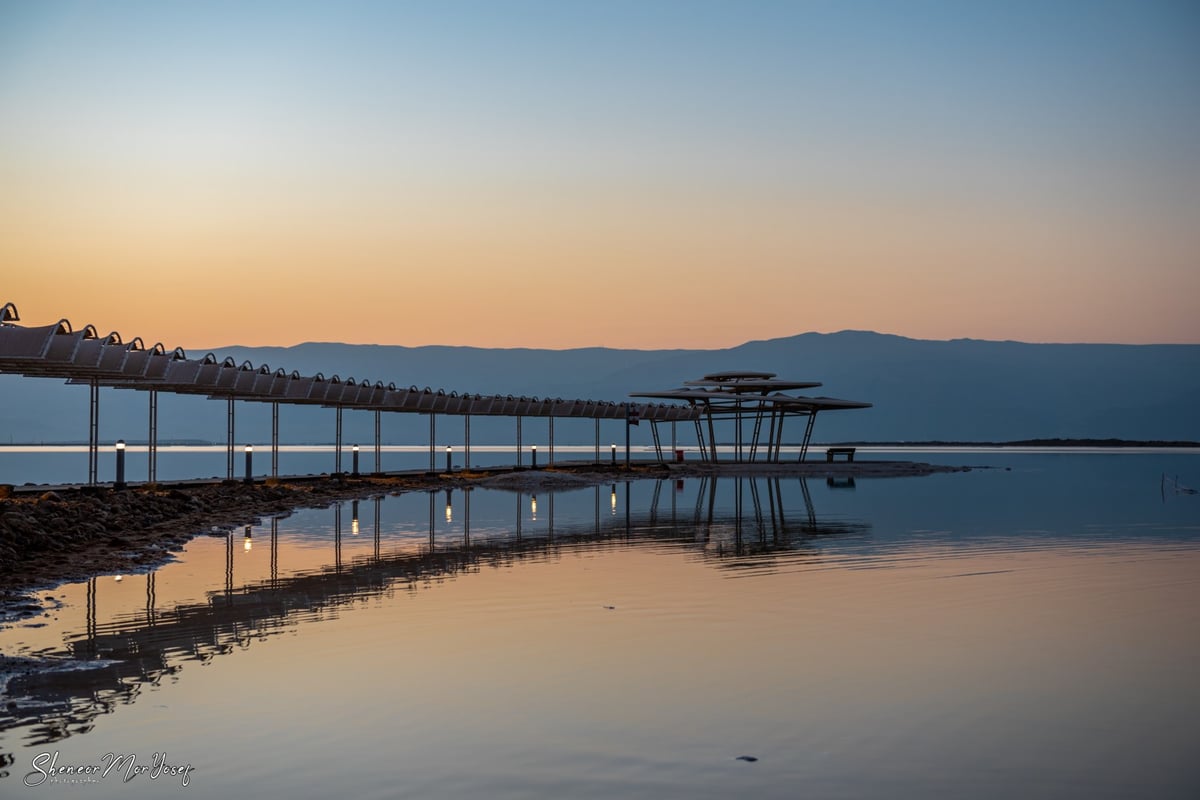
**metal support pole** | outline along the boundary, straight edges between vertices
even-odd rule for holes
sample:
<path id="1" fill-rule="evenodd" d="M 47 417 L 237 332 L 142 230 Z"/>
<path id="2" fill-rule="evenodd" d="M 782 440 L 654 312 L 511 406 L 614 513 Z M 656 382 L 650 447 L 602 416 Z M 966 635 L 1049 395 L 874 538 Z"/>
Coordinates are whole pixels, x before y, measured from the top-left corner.
<path id="1" fill-rule="evenodd" d="M 594 421 L 595 439 L 594 461 L 598 464 L 600 461 L 600 421 L 598 416 Z"/>
<path id="2" fill-rule="evenodd" d="M 271 473 L 272 477 L 278 477 L 279 471 L 278 467 L 279 457 L 279 403 L 276 401 L 272 403 L 272 436 Z"/>
<path id="3" fill-rule="evenodd" d="M 756 459 L 761 433 L 763 417 L 763 409 L 761 401 L 755 416 L 750 452 L 750 462 L 756 461 Z"/>
<path id="4" fill-rule="evenodd" d="M 776 433 L 775 456 L 777 461 L 781 460 L 781 451 L 784 425 L 787 415 L 785 410 L 781 408 L 779 412 L 778 427 Z"/>
<path id="5" fill-rule="evenodd" d="M 656 453 L 657 459 L 661 464 L 663 461 L 663 456 L 660 438 L 657 425 L 657 421 L 651 419 L 650 423 L 652 438 Z"/>
<path id="6" fill-rule="evenodd" d="M 629 410 L 630 406 L 629 402 L 624 404 L 625 412 L 625 467 L 627 471 L 630 467 L 630 437 Z"/>
<path id="7" fill-rule="evenodd" d="M 523 455 L 522 448 L 522 418 L 519 414 L 516 418 L 516 455 L 517 457 L 516 466 L 521 468 L 522 464 Z"/>
<path id="8" fill-rule="evenodd" d="M 678 448 L 677 445 L 677 438 L 676 421 L 672 420 L 670 424 L 671 438 L 671 458 L 674 459 Z"/>
<path id="9" fill-rule="evenodd" d="M 470 434 L 470 414 L 465 414 L 464 419 L 464 469 L 469 470 L 471 465 Z"/>
<path id="10" fill-rule="evenodd" d="M 339 404 L 335 409 L 336 424 L 335 437 L 335 466 L 334 470 L 335 474 L 341 474 L 342 470 L 342 456 L 343 412 L 343 407 Z"/>
<path id="11" fill-rule="evenodd" d="M 772 406 L 770 414 L 767 443 L 767 462 L 773 462 L 777 461 L 777 455 L 775 452 L 775 440 L 776 418 L 778 412 L 776 407 Z"/>
<path id="12" fill-rule="evenodd" d="M 156 483 L 157 477 L 158 399 L 158 391 L 152 388 L 149 392 L 149 399 L 148 464 L 148 483 Z"/>
<path id="13" fill-rule="evenodd" d="M 552 414 L 548 419 L 549 439 L 549 448 L 548 465 L 553 468 L 555 461 L 555 450 L 554 427 L 555 418 Z"/>
<path id="14" fill-rule="evenodd" d="M 375 435 L 374 442 L 374 473 L 378 474 L 382 473 L 381 464 L 381 411 L 375 409 L 374 416 L 374 431 Z"/>
<path id="15" fill-rule="evenodd" d="M 430 417 L 429 444 L 429 472 L 432 473 L 436 471 L 435 458 L 435 453 L 436 415 L 431 412 Z"/>
<path id="16" fill-rule="evenodd" d="M 233 396 L 231 395 L 227 399 L 227 480 L 233 480 L 234 470 L 234 451 L 235 429 L 235 409 Z"/>
<path id="17" fill-rule="evenodd" d="M 815 410 L 810 412 L 803 441 L 799 458 L 801 462 L 805 461 L 808 451 L 817 412 Z"/>
<path id="18" fill-rule="evenodd" d="M 718 448 L 714 425 L 711 405 L 705 402 L 710 438 L 710 450 L 711 460 L 714 464 L 718 462 Z"/>
<path id="19" fill-rule="evenodd" d="M 700 421 L 697 417 L 694 421 L 696 431 L 697 443 L 700 455 L 701 461 L 706 463 L 709 459 L 707 449 L 705 445 L 703 434 L 703 429 Z"/>
<path id="20" fill-rule="evenodd" d="M 99 419 L 99 386 L 94 378 L 90 381 L 89 408 L 89 450 L 88 473 L 88 485 L 94 485 L 98 482 Z"/>

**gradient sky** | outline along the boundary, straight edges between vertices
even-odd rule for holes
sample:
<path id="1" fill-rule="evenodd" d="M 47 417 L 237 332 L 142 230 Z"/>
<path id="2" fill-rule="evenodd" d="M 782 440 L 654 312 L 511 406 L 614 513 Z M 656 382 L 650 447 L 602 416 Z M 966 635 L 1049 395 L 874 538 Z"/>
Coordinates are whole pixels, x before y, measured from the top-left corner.
<path id="1" fill-rule="evenodd" d="M 0 301 L 15 301 L 29 325 L 68 319 L 184 347 L 329 341 L 496 346 L 719 347 L 813 330 L 870 329 L 916 337 L 1116 342 L 1200 342 L 1200 4 L 1193 0 L 1120 2 L 653 2 L 72 2 L 0 0 Z"/>

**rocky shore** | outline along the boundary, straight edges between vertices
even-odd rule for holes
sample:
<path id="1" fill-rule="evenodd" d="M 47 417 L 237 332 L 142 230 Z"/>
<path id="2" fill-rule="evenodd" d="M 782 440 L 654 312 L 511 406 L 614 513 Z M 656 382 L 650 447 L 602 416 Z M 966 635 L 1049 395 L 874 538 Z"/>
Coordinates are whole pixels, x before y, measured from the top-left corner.
<path id="1" fill-rule="evenodd" d="M 367 477 L 329 476 L 291 481 L 269 480 L 252 484 L 232 481 L 183 487 L 143 486 L 119 491 L 99 486 L 40 492 L 15 492 L 9 487 L 0 487 L 0 604 L 19 603 L 27 590 L 98 574 L 146 569 L 167 560 L 196 535 L 250 523 L 262 517 L 303 508 L 324 507 L 336 501 L 421 490 L 470 486 L 515 491 L 570 489 L 618 480 L 709 475 L 790 475 L 880 477 L 930 474 L 964 468 L 891 462 L 714 465 L 700 463 L 635 465 L 632 469 L 592 464 L 562 466 L 543 470 L 457 472 L 452 474 Z"/>

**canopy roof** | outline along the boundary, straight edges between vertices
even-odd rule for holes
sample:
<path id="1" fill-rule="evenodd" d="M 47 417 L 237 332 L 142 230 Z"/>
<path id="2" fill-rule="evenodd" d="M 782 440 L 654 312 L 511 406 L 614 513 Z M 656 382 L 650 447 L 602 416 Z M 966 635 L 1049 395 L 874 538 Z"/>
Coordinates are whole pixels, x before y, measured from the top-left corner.
<path id="1" fill-rule="evenodd" d="M 231 358 L 220 360 L 211 352 L 198 359 L 188 357 L 181 347 L 169 351 L 160 343 L 147 349 L 139 337 L 126 343 L 117 331 L 102 337 L 91 324 L 77 332 L 66 318 L 48 326 L 28 327 L 19 325 L 20 317 L 14 304 L 0 306 L 0 372 L 64 379 L 71 382 L 140 390 L 152 390 L 244 400 L 387 411 L 468 415 L 530 416 L 625 419 L 625 403 L 584 399 L 546 398 L 451 391 L 413 385 L 404 388 L 378 380 L 303 375 L 245 361 L 239 365 Z M 700 411 L 690 406 L 647 403 L 634 406 L 641 418 L 653 421 L 676 421 L 697 419 Z"/>

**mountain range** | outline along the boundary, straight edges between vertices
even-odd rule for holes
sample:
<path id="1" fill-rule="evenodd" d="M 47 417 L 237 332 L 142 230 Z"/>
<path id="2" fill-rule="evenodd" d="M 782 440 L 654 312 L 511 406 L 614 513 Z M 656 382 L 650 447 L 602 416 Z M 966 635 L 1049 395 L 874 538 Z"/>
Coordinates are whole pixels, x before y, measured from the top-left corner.
<path id="1" fill-rule="evenodd" d="M 1200 345 L 1043 344 L 976 340 L 921 340 L 871 332 L 845 331 L 831 334 L 807 333 L 716 350 L 514 349 L 432 346 L 417 347 L 308 343 L 287 347 L 223 347 L 212 350 L 218 356 L 302 372 L 475 393 L 623 400 L 632 392 L 669 389 L 712 372 L 739 370 L 774 372 L 781 378 L 822 381 L 823 387 L 805 393 L 871 402 L 871 409 L 822 414 L 818 419 L 814 441 L 997 441 L 1040 438 L 1116 438 L 1146 440 L 1200 440 Z M 0 375 L 0 441 L 49 443 L 87 440 L 88 406 L 86 389 L 53 380 Z M 159 439 L 225 440 L 225 404 L 197 397 L 161 396 Z M 105 388 L 101 394 L 101 440 L 146 438 L 146 394 Z M 281 411 L 281 440 L 295 443 L 332 442 L 335 417 L 330 409 L 285 407 Z M 385 414 L 384 442 L 409 444 L 428 443 L 427 417 Z M 238 403 L 237 440 L 261 442 L 270 438 L 270 412 L 264 404 Z M 472 443 L 505 443 L 514 439 L 513 420 L 478 418 L 471 419 Z M 591 422 L 563 420 L 555 424 L 558 443 L 590 443 L 594 435 Z M 372 414 L 352 411 L 345 415 L 345 441 L 373 441 Z M 439 420 L 439 441 L 461 442 L 461 422 Z M 545 440 L 544 421 L 525 421 L 525 441 Z M 617 423 L 604 423 L 604 442 L 617 436 Z M 647 426 L 642 425 L 634 441 L 649 441 Z"/>

